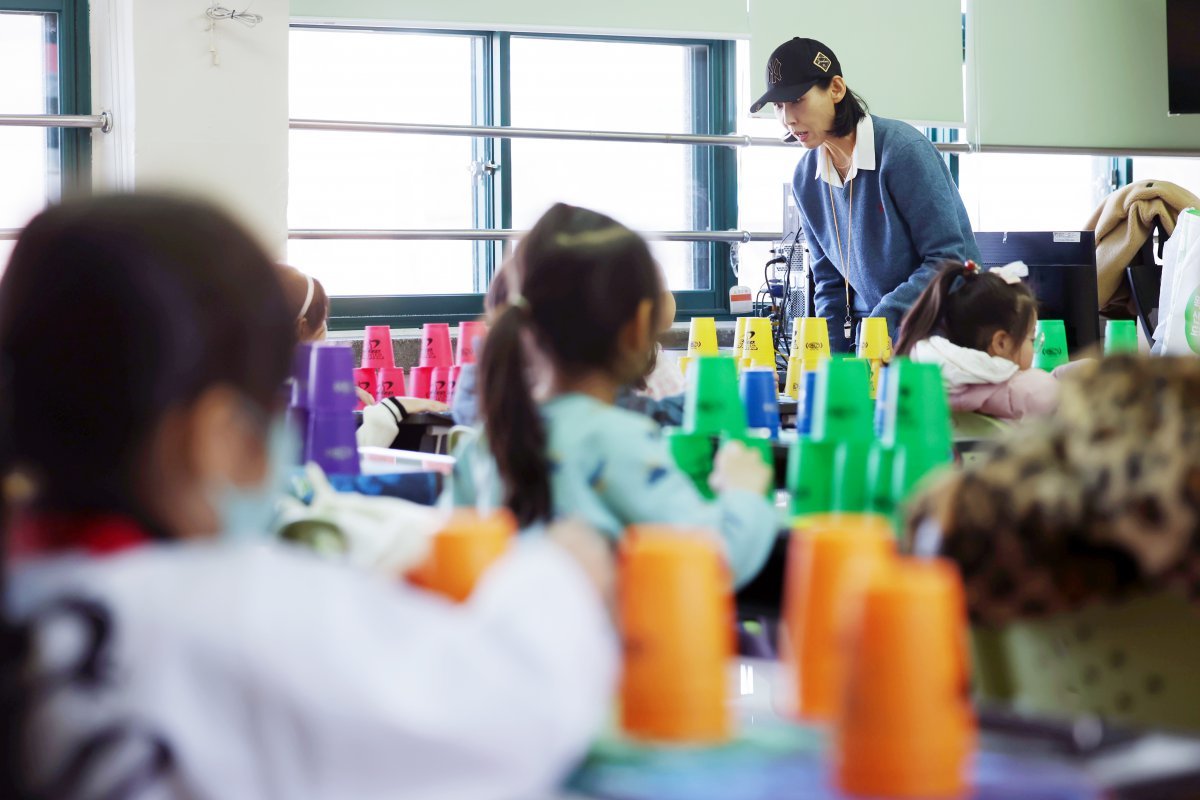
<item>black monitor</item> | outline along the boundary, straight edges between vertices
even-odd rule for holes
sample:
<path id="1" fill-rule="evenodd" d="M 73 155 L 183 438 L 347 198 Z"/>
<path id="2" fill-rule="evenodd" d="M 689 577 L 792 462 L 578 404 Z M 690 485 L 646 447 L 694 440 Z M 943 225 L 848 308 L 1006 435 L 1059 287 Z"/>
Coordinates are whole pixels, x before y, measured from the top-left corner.
<path id="1" fill-rule="evenodd" d="M 1168 107 L 1171 114 L 1200 114 L 1200 47 L 1196 46 L 1200 38 L 1200 0 L 1166 0 L 1168 84 Z"/>
<path id="2" fill-rule="evenodd" d="M 1069 352 L 1074 354 L 1100 341 L 1100 329 L 1094 231 L 1043 231 L 1038 232 L 976 232 L 975 236 L 985 268 L 1002 265 L 1013 261 L 1022 261 L 1030 268 L 1029 283 L 1039 303 L 1039 318 L 1064 320 Z"/>

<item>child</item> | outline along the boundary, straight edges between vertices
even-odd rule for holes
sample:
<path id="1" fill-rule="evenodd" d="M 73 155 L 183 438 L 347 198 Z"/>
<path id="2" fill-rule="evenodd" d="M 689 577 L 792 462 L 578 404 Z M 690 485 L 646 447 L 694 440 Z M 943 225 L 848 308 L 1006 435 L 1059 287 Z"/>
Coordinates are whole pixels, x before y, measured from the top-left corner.
<path id="1" fill-rule="evenodd" d="M 734 442 L 719 453 L 712 483 L 720 492 L 715 502 L 705 502 L 674 464 L 657 425 L 649 418 L 613 406 L 618 390 L 646 374 L 657 330 L 662 289 L 657 267 L 644 240 L 610 218 L 588 210 L 559 204 L 546 213 L 522 242 L 515 259 L 507 267 L 508 303 L 497 311 L 478 363 L 483 431 L 460 445 L 454 476 L 454 495 L 458 505 L 508 506 L 524 527 L 564 516 L 579 516 L 615 540 L 632 523 L 658 523 L 719 532 L 725 540 L 734 578 L 740 584 L 757 574 L 776 537 L 775 509 L 762 497 L 771 475 L 759 456 Z M 544 401 L 535 403 L 534 384 Z"/>
<path id="2" fill-rule="evenodd" d="M 310 275 L 288 265 L 279 265 L 278 270 L 288 308 L 295 311 L 297 342 L 317 342 L 325 340 L 327 332 L 327 321 L 329 309 L 329 299 L 321 283 Z"/>
<path id="3" fill-rule="evenodd" d="M 1038 305 L 1031 291 L 1020 279 L 1028 275 L 1027 267 L 1020 261 L 984 272 L 973 262 L 947 262 L 904 317 L 895 352 L 918 361 L 940 365 L 953 410 L 968 411 L 1009 419 L 1048 414 L 1057 405 L 1059 386 L 1055 376 L 1032 368 Z"/>
<path id="4" fill-rule="evenodd" d="M 76 202 L 43 212 L 24 229 L 0 286 L 0 474 L 8 491 L 24 476 L 26 503 L 11 516 L 0 506 L 7 589 L 0 624 L 0 797 L 158 797 L 506 798 L 547 794 L 577 758 L 608 712 L 618 656 L 601 591 L 611 577 L 607 547 L 594 534 L 551 532 L 548 541 L 523 541 L 491 570 L 469 602 L 460 606 L 277 546 L 239 546 L 231 537 L 262 540 L 272 510 L 270 477 L 287 463 L 276 391 L 287 373 L 297 328 L 269 259 L 241 228 L 206 205 L 170 198 L 127 195 Z M 87 392 L 45 392 L 65 375 Z"/>

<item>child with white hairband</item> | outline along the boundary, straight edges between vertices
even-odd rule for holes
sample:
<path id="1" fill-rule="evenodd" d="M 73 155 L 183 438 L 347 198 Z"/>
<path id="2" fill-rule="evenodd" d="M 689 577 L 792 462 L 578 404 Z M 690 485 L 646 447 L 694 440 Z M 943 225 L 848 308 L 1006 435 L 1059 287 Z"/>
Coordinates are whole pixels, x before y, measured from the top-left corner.
<path id="1" fill-rule="evenodd" d="M 977 412 L 995 417 L 1011 419 L 1048 414 L 1058 405 L 1059 386 L 1055 375 L 1032 368 L 1037 318 L 1037 300 L 1022 279 L 1028 276 L 1028 267 L 1020 261 L 984 271 L 974 261 L 946 263 L 903 318 L 895 352 L 916 361 L 940 365 L 952 410 Z"/>

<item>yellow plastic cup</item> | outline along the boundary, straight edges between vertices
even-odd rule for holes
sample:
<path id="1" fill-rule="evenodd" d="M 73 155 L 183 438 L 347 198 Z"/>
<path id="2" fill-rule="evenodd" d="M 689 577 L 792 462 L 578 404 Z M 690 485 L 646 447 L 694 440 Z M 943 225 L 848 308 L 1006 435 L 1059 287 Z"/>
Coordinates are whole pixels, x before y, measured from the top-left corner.
<path id="1" fill-rule="evenodd" d="M 860 324 L 860 332 L 857 356 L 870 361 L 886 361 L 890 359 L 892 354 L 892 346 L 886 318 L 864 318 Z"/>
<path id="2" fill-rule="evenodd" d="M 740 367 L 742 357 L 747 326 L 748 318 L 744 317 L 740 317 L 736 319 L 736 324 L 733 355 Z"/>
<path id="3" fill-rule="evenodd" d="M 687 374 L 689 365 L 692 363 L 693 359 L 691 356 L 680 356 L 677 360 L 681 373 L 685 378 Z"/>
<path id="4" fill-rule="evenodd" d="M 691 319 L 688 349 L 688 356 L 693 357 L 704 355 L 718 355 L 718 349 L 716 323 L 713 317 L 695 317 Z"/>
<path id="5" fill-rule="evenodd" d="M 774 368 L 776 364 L 772 324 L 771 319 L 764 317 L 753 317 L 748 320 L 743 352 L 743 361 L 746 366 Z"/>
<path id="6" fill-rule="evenodd" d="M 786 395 L 794 400 L 799 401 L 800 397 L 802 379 L 804 368 L 804 362 L 802 358 L 793 355 L 788 358 L 788 367 L 785 380 L 784 390 Z"/>
<path id="7" fill-rule="evenodd" d="M 793 323 L 792 355 L 799 356 L 807 362 L 831 357 L 827 320 L 823 317 L 804 317 L 795 319 Z"/>

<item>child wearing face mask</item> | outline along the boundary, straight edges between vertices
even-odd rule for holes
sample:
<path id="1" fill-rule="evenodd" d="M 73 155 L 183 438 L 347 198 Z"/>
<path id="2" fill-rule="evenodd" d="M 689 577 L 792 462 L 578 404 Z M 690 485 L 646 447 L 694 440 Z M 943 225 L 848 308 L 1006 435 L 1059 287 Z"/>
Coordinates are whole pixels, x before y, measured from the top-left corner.
<path id="1" fill-rule="evenodd" d="M 1052 412 L 1058 403 L 1059 385 L 1055 376 L 1040 369 L 1032 369 L 1037 319 L 1037 300 L 1022 279 L 1028 276 L 1028 268 L 1020 261 L 984 272 L 975 262 L 947 262 L 904 317 L 894 353 L 909 356 L 915 361 L 940 365 L 952 409 L 979 413 L 1005 419 L 1044 415 Z"/>
<path id="2" fill-rule="evenodd" d="M 127 195 L 72 202 L 41 213 L 23 231 L 0 283 L 0 533 L 4 562 L 0 580 L 0 796 L 17 800 L 88 797 L 505 798 L 546 795 L 582 752 L 608 711 L 618 654 L 605 607 L 611 568 L 603 541 L 587 531 L 559 531 L 517 545 L 493 567 L 467 603 L 459 605 L 265 541 L 271 484 L 286 449 L 278 397 L 296 339 L 296 321 L 269 258 L 237 224 L 205 204 L 169 197 Z M 65 373 L 89 389 L 89 398 L 43 390 Z"/>

